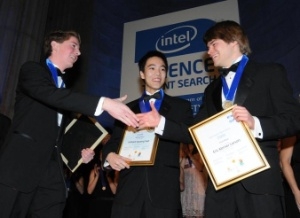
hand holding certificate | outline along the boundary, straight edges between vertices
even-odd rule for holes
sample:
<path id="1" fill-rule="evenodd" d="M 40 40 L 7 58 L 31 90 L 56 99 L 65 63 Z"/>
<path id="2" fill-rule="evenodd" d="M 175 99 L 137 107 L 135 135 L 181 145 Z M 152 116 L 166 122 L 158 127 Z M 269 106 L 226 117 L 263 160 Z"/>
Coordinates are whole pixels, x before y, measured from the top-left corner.
<path id="1" fill-rule="evenodd" d="M 237 122 L 232 115 L 232 107 L 227 109 L 193 126 L 189 128 L 189 130 L 197 147 L 207 169 L 216 190 L 220 189 L 269 168 L 270 167 L 260 148 L 248 127 L 242 122 Z"/>
<path id="2" fill-rule="evenodd" d="M 122 142 L 119 151 L 119 155 L 128 158 L 132 160 L 129 164 L 132 166 L 138 166 L 153 165 L 155 160 L 156 153 L 158 141 L 158 138 L 155 133 L 153 129 L 147 129 L 137 130 L 133 128 L 129 127 L 125 130 Z"/>
<path id="3" fill-rule="evenodd" d="M 63 142 L 61 146 L 61 156 L 64 162 L 69 169 L 73 172 L 83 163 L 83 158 L 82 160 L 81 153 L 82 149 L 89 148 L 93 150 L 96 148 L 105 137 L 108 134 L 104 127 L 101 126 L 99 122 L 97 122 L 94 118 L 79 114 L 77 118 L 73 119 L 67 127 L 66 126 Z M 90 154 L 86 153 L 88 155 Z"/>

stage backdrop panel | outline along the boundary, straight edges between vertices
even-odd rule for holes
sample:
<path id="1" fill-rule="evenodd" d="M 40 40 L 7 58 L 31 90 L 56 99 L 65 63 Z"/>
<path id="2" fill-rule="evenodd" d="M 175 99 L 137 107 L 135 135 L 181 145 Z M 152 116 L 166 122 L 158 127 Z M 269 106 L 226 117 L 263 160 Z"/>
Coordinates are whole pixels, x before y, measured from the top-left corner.
<path id="1" fill-rule="evenodd" d="M 211 4 L 190 9 L 149 18 L 126 23 L 124 25 L 123 49 L 122 56 L 121 95 L 128 94 L 127 102 L 140 97 L 143 87 L 139 77 L 139 72 L 137 64 L 138 60 L 149 50 L 157 50 L 163 52 L 167 57 L 169 64 L 169 70 L 166 85 L 166 93 L 171 95 L 180 97 L 188 100 L 192 103 L 192 107 L 194 114 L 197 112 L 202 102 L 203 92 L 207 85 L 219 75 L 214 68 L 212 60 L 207 56 L 206 52 L 207 48 L 202 39 L 206 30 L 216 22 L 223 20 L 233 20 L 239 22 L 239 16 L 237 0 L 228 0 L 222 2 Z"/>

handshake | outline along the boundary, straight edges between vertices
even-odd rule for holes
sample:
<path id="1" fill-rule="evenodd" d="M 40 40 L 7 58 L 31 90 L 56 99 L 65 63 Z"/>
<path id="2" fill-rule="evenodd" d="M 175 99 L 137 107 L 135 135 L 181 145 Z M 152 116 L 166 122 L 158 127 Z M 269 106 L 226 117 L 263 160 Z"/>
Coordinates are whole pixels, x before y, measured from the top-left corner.
<path id="1" fill-rule="evenodd" d="M 150 104 L 152 110 L 149 112 L 145 113 L 135 114 L 127 105 L 122 102 L 126 100 L 127 96 L 126 94 L 125 96 L 118 98 L 114 99 L 108 98 L 104 98 L 102 106 L 102 110 L 106 111 L 113 117 L 118 120 L 119 120 L 128 126 L 138 129 L 154 128 L 157 127 L 161 119 L 161 116 L 156 109 L 153 102 L 151 103 Z"/>

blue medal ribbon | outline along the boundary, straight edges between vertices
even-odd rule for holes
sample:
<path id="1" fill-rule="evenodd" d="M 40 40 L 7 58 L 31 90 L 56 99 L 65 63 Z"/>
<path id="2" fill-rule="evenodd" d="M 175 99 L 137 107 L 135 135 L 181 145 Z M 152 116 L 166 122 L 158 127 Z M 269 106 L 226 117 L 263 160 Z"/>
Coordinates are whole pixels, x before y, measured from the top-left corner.
<path id="1" fill-rule="evenodd" d="M 49 68 L 52 75 L 52 77 L 57 87 L 58 87 L 58 83 L 57 76 L 58 78 L 57 70 L 56 68 L 50 60 L 51 59 L 46 59 L 46 63 L 48 67 Z"/>
<path id="2" fill-rule="evenodd" d="M 232 82 L 230 89 L 229 88 L 226 82 L 225 77 L 222 76 L 221 79 L 222 79 L 223 91 L 224 95 L 226 100 L 229 101 L 233 102 L 234 96 L 235 93 L 241 77 L 244 70 L 244 68 L 248 61 L 249 60 L 247 56 L 245 55 L 244 54 L 239 64 L 237 69 L 236 74 Z"/>
<path id="3" fill-rule="evenodd" d="M 151 111 L 150 102 L 148 101 L 144 101 L 144 95 L 145 97 L 146 93 L 144 93 L 139 100 L 139 106 L 142 113 L 148 112 Z M 161 88 L 160 91 L 159 90 L 161 97 L 161 98 L 156 100 L 154 104 L 156 109 L 159 110 L 161 106 L 163 98 L 164 98 L 164 92 Z"/>
<path id="4" fill-rule="evenodd" d="M 105 190 L 107 186 L 107 184 L 105 178 L 105 173 L 104 173 L 102 168 L 101 165 L 99 170 L 101 182 L 102 188 L 102 190 Z"/>

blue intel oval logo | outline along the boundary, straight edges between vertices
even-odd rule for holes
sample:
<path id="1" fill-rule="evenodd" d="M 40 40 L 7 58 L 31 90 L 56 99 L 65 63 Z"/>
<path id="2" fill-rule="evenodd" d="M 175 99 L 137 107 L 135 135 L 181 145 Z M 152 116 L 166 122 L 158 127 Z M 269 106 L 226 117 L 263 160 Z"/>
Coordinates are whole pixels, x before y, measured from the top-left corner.
<path id="1" fill-rule="evenodd" d="M 164 53 L 172 53 L 181 51 L 191 46 L 191 42 L 196 38 L 197 34 L 197 28 L 193 26 L 189 25 L 186 25 L 182 26 L 176 27 L 168 31 L 157 40 L 155 46 L 157 48 L 155 49 Z"/>
<path id="2" fill-rule="evenodd" d="M 214 21 L 207 19 L 197 19 L 165 26 L 158 27 L 139 31 L 136 32 L 135 57 L 135 62 L 137 62 L 144 54 L 150 50 L 157 50 L 163 52 L 167 57 L 171 57 L 199 52 L 208 50 L 202 39 L 204 34 L 208 28 L 214 24 Z"/>

